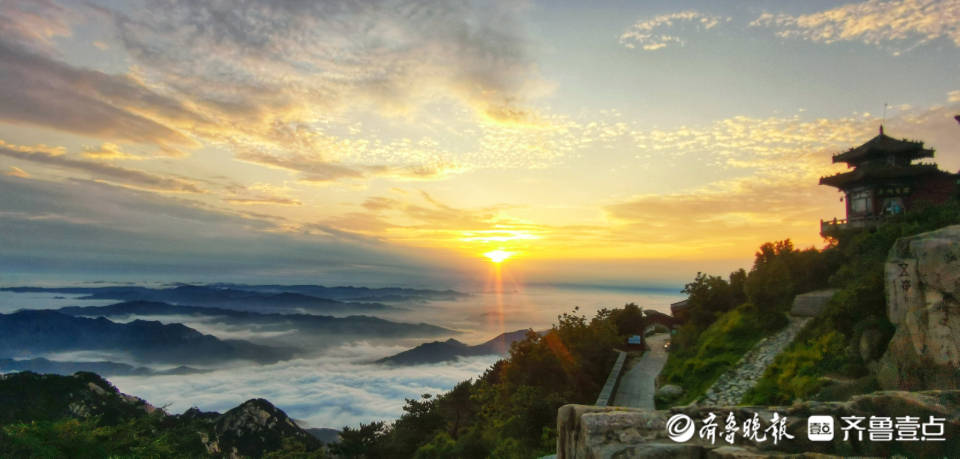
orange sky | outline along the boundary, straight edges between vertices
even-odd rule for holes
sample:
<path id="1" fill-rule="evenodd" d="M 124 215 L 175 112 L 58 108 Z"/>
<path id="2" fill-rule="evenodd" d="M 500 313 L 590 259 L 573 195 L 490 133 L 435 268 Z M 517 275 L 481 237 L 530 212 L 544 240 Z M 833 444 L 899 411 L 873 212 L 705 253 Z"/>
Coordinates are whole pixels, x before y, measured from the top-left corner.
<path id="1" fill-rule="evenodd" d="M 0 5 L 0 168 L 1 254 L 14 280 L 67 270 L 89 280 L 136 272 L 172 276 L 217 275 L 215 266 L 231 266 L 223 275 L 399 282 L 470 277 L 485 269 L 484 253 L 497 250 L 513 252 L 506 264 L 529 280 L 610 282 L 681 281 L 702 270 L 722 272 L 749 264 L 759 243 L 790 237 L 799 246 L 821 245 L 818 220 L 843 216 L 837 190 L 816 185 L 819 177 L 841 170 L 829 157 L 874 136 L 883 116 L 890 135 L 925 140 L 946 170 L 960 169 L 960 128 L 951 117 L 959 112 L 960 2 L 897 1 L 718 4 L 711 2 L 647 2 L 638 5 L 493 2 L 481 9 L 471 2 L 402 1 L 370 4 L 257 2 L 225 12 L 217 6 L 170 0 L 139 5 L 102 1 L 87 4 L 49 1 L 8 1 Z"/>

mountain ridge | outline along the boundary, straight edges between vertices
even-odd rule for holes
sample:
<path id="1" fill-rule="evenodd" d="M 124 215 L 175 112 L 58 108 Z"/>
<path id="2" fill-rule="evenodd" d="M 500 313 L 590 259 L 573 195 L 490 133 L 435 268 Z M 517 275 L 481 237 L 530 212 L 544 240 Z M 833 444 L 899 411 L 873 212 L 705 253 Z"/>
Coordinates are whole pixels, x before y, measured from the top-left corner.
<path id="1" fill-rule="evenodd" d="M 128 301 L 105 306 L 70 306 L 61 308 L 56 311 L 73 316 L 93 316 L 116 317 L 182 315 L 221 317 L 220 322 L 231 325 L 256 325 L 268 329 L 288 329 L 295 328 L 303 332 L 342 335 L 352 334 L 400 337 L 450 335 L 458 331 L 423 322 L 414 323 L 393 321 L 366 315 L 352 315 L 341 317 L 312 314 L 245 311 L 233 309 L 202 306 L 172 305 L 167 303 L 151 301 Z"/>
<path id="2" fill-rule="evenodd" d="M 250 360 L 263 364 L 286 360 L 293 357 L 297 351 L 291 348 L 270 347 L 239 340 L 223 340 L 178 323 L 164 324 L 158 321 L 135 320 L 128 323 L 117 323 L 101 317 L 95 319 L 73 316 L 50 310 L 22 310 L 9 314 L 0 314 L 0 347 L 11 355 L 26 354 L 36 355 L 45 353 L 84 350 L 97 351 L 110 351 L 123 350 L 139 361 L 182 364 L 210 364 L 230 360 Z"/>
<path id="3" fill-rule="evenodd" d="M 194 407 L 179 415 L 171 415 L 140 398 L 122 393 L 106 379 L 94 373 L 80 372 L 67 376 L 23 372 L 0 375 L 0 424 L 7 428 L 0 429 L 0 456 L 21 457 L 36 454 L 38 443 L 47 447 L 46 451 L 56 451 L 66 443 L 72 450 L 83 436 L 71 441 L 71 437 L 95 429 L 103 433 L 90 446 L 98 451 L 82 450 L 84 457 L 114 456 L 118 454 L 139 456 L 222 457 L 261 457 L 268 453 L 290 451 L 300 453 L 294 457 L 306 457 L 305 453 L 319 450 L 323 445 L 313 434 L 301 428 L 283 411 L 264 399 L 258 398 L 248 400 L 224 413 L 201 411 Z"/>
<path id="4" fill-rule="evenodd" d="M 528 333 L 536 333 L 529 329 L 522 329 L 503 333 L 483 343 L 472 346 L 452 338 L 445 341 L 435 341 L 423 343 L 411 349 L 378 360 L 373 363 L 393 365 L 414 365 L 434 363 L 456 360 L 458 358 L 485 355 L 503 355 L 508 352 L 512 343 L 524 339 Z"/>

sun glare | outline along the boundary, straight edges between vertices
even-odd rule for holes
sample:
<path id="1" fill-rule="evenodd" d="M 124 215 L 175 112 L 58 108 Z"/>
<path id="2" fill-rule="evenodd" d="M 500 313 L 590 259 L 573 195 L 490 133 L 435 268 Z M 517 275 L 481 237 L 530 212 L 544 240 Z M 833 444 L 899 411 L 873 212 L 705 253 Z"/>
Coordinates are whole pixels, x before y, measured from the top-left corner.
<path id="1" fill-rule="evenodd" d="M 514 253 L 501 250 L 495 250 L 490 252 L 484 253 L 483 255 L 490 259 L 494 263 L 500 263 L 511 257 Z"/>

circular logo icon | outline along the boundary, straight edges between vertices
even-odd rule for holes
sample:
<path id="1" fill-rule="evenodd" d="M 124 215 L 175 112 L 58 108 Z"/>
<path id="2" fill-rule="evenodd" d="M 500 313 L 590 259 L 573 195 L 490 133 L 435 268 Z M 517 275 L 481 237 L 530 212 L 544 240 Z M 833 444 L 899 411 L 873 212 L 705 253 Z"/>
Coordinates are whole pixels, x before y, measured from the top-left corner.
<path id="1" fill-rule="evenodd" d="M 691 439 L 695 432 L 695 428 L 693 420 L 688 416 L 682 413 L 674 415 L 667 420 L 666 427 L 667 433 L 671 440 L 681 443 L 685 442 Z"/>

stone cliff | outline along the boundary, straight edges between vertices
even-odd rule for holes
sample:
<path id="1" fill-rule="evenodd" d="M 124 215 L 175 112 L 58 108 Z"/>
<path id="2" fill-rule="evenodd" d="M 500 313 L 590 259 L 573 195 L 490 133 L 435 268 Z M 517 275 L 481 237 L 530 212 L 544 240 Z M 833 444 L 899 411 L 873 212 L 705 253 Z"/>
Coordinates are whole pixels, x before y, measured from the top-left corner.
<path id="1" fill-rule="evenodd" d="M 885 276 L 888 319 L 897 327 L 880 362 L 877 372 L 878 380 L 882 388 L 908 390 L 945 389 L 960 389 L 960 299 L 960 224 L 898 240 L 892 248 L 885 267 Z"/>

